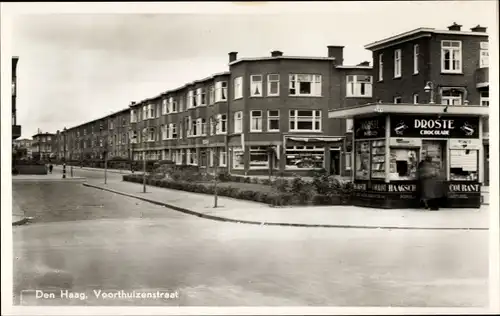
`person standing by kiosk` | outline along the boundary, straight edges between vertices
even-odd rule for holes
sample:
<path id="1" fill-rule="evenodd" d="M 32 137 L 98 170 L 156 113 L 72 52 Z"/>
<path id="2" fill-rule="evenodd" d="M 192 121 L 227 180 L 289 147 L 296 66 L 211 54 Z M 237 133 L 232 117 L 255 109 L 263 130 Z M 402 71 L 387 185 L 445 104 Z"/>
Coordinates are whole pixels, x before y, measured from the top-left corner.
<path id="1" fill-rule="evenodd" d="M 440 169 L 432 163 L 432 157 L 426 156 L 423 162 L 420 164 L 418 174 L 419 178 L 420 196 L 421 201 L 423 202 L 426 209 L 435 210 L 439 210 L 439 207 L 444 196 L 444 191 L 442 177 L 442 173 Z"/>

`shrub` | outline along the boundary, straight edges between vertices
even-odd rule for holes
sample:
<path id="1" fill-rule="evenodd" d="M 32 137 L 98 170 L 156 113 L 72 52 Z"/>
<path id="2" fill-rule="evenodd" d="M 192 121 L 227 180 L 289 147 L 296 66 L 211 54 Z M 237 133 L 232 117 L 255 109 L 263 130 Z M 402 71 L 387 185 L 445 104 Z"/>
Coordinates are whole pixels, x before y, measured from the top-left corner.
<path id="1" fill-rule="evenodd" d="M 330 205 L 330 200 L 331 202 L 330 196 L 323 194 L 317 194 L 313 196 L 312 201 L 313 205 Z"/>
<path id="2" fill-rule="evenodd" d="M 273 187 L 279 192 L 288 192 L 289 190 L 289 186 L 287 180 L 286 180 L 283 178 L 277 178 L 272 184 Z"/>
<path id="3" fill-rule="evenodd" d="M 218 174 L 218 180 L 222 182 L 227 182 L 231 180 L 231 176 L 230 175 L 227 171 L 223 171 Z"/>

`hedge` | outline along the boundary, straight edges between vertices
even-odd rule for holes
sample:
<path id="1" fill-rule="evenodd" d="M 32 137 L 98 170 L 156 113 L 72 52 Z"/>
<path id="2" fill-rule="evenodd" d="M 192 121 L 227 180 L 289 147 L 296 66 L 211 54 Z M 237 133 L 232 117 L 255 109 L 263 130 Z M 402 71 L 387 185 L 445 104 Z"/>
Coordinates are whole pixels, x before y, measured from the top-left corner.
<path id="1" fill-rule="evenodd" d="M 279 192 L 259 192 L 246 189 L 242 189 L 230 187 L 217 187 L 217 195 L 238 199 L 259 202 L 277 206 L 300 205 L 340 205 L 345 204 L 349 197 L 338 195 L 326 195 L 314 194 L 314 192 L 305 190 L 297 193 L 287 191 Z M 214 195 L 214 184 L 201 184 L 193 182 L 180 181 L 180 180 L 175 181 L 163 179 L 156 179 L 152 177 L 146 177 L 146 184 L 159 187 L 196 193 Z M 143 183 L 143 177 L 140 175 L 123 175 L 123 180 L 136 183 Z"/>

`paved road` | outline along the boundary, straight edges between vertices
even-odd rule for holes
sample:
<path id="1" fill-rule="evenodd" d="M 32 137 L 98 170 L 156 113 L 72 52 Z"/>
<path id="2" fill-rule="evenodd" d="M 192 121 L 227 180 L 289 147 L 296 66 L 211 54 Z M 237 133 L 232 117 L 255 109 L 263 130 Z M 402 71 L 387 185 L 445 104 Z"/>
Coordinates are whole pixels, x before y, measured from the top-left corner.
<path id="1" fill-rule="evenodd" d="M 209 221 L 132 199 L 75 184 L 47 183 L 42 185 L 30 184 L 14 184 L 14 194 L 27 214 L 35 217 L 33 224 L 14 228 L 14 293 L 37 289 L 52 290 L 61 288 L 87 295 L 84 300 L 60 298 L 58 293 L 55 299 L 36 299 L 32 292 L 23 292 L 23 303 L 41 305 L 182 305 L 245 306 L 280 305 L 341 306 L 485 306 L 488 302 L 488 232 L 474 231 L 404 231 L 278 227 L 257 226 Z M 172 299 L 97 299 L 93 290 L 155 291 L 160 290 L 174 293 Z M 77 176 L 88 176 L 90 181 L 101 181 L 97 171 L 76 171 Z"/>

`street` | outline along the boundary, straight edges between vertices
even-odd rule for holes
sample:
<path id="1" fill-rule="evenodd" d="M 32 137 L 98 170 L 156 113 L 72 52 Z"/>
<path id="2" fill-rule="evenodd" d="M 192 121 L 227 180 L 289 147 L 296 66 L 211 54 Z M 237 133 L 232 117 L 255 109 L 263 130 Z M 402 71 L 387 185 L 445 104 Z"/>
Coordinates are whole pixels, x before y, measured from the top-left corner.
<path id="1" fill-rule="evenodd" d="M 488 305 L 488 231 L 390 230 L 276 227 L 217 222 L 199 218 L 138 200 L 72 183 L 42 183 L 13 184 L 14 198 L 33 221 L 28 225 L 13 227 L 14 288 L 15 304 L 21 304 L 20 291 L 67 289 L 72 292 L 86 293 L 86 299 L 73 298 L 37 299 L 33 292 L 23 292 L 22 303 L 28 305 L 167 305 L 194 306 L 347 306 L 478 307 Z M 177 292 L 179 297 L 170 299 L 99 299 L 93 291 L 160 291 Z M 88 178 L 89 183 L 103 183 L 104 173 L 74 168 L 74 175 Z M 108 173 L 108 181 L 119 181 L 121 174 Z"/>

